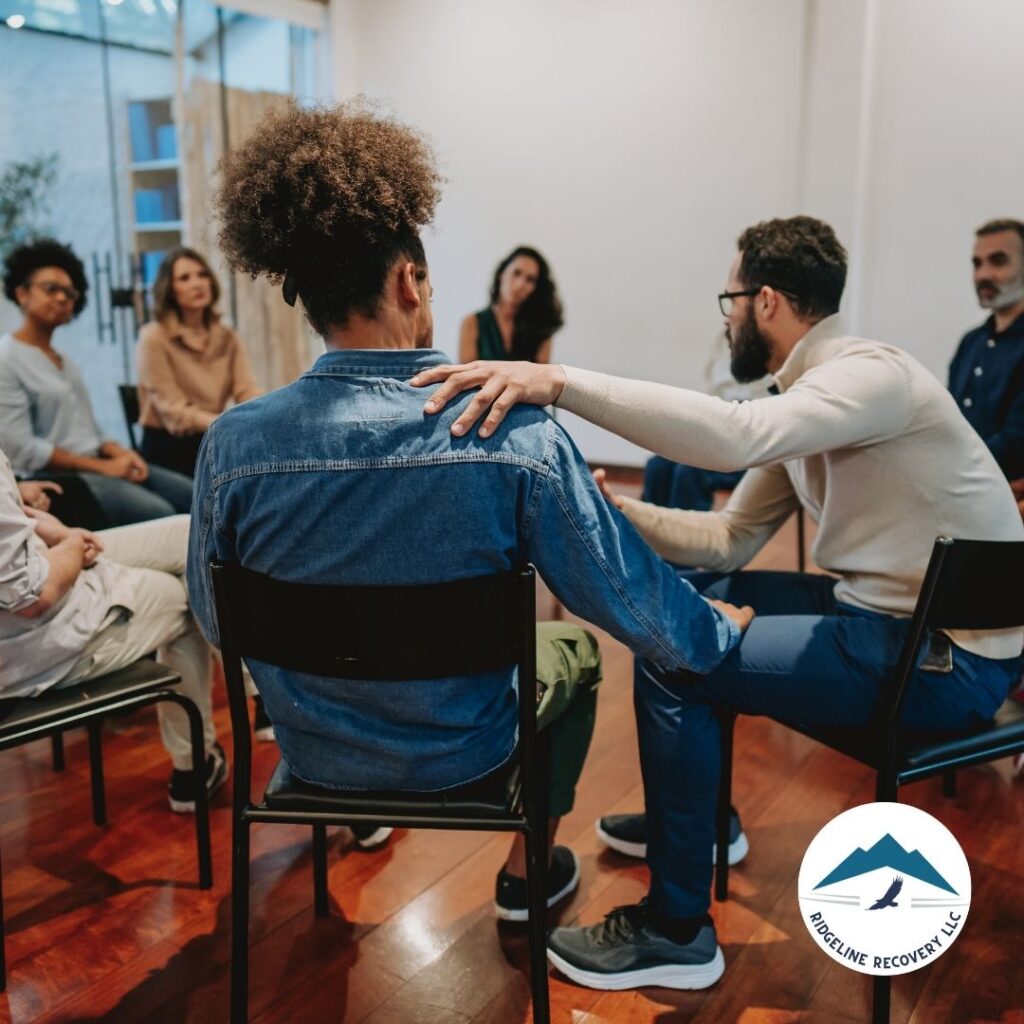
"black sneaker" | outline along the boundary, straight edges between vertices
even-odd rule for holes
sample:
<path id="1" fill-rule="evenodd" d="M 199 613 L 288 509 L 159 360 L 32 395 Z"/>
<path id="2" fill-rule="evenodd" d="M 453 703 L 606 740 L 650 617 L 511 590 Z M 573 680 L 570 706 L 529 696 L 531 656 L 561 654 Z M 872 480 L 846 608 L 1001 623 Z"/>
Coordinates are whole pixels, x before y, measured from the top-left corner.
<path id="1" fill-rule="evenodd" d="M 351 827 L 357 846 L 364 850 L 374 850 L 384 845 L 393 833 L 393 827 L 379 826 L 371 824 L 355 824 Z"/>
<path id="2" fill-rule="evenodd" d="M 552 849 L 552 857 L 547 877 L 548 889 L 547 907 L 550 908 L 578 888 L 580 874 L 579 861 L 575 853 L 568 847 L 557 845 Z M 509 874 L 502 868 L 496 879 L 495 911 L 498 917 L 503 920 L 518 922 L 529 921 L 526 879 Z"/>
<path id="3" fill-rule="evenodd" d="M 619 990 L 650 986 L 678 989 L 701 989 L 714 985 L 724 972 L 724 959 L 716 937 L 714 926 L 709 919 L 690 943 L 677 943 L 663 935 L 652 926 L 646 900 L 637 905 L 616 908 L 599 924 L 590 927 L 556 928 L 549 937 L 547 955 L 550 962 L 569 979 L 586 987 L 607 990 Z"/>
<path id="4" fill-rule="evenodd" d="M 263 701 L 259 696 L 255 696 L 253 700 L 254 710 L 254 733 L 256 740 L 264 742 L 271 742 L 275 740 L 274 726 L 265 709 Z"/>
<path id="5" fill-rule="evenodd" d="M 611 848 L 627 856 L 644 859 L 647 852 L 647 830 L 645 814 L 624 814 L 601 817 L 595 824 L 596 831 L 600 839 Z M 749 851 L 749 843 L 741 827 L 738 814 L 733 808 L 730 818 L 728 861 L 730 866 L 737 864 L 743 860 Z M 717 843 L 712 848 L 712 859 L 716 857 Z"/>
<path id="6" fill-rule="evenodd" d="M 177 813 L 195 813 L 195 781 L 193 771 L 173 769 L 169 789 L 169 802 L 171 810 Z M 208 754 L 206 762 L 206 789 L 208 798 L 213 796 L 228 778 L 229 769 L 224 751 L 220 744 L 214 744 L 213 750 Z"/>

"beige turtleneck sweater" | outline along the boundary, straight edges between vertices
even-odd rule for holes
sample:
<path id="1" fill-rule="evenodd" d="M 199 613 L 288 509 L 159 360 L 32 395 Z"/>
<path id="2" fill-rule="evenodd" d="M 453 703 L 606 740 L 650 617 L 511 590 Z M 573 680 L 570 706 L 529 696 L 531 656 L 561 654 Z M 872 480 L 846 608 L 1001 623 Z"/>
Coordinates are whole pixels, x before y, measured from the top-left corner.
<path id="1" fill-rule="evenodd" d="M 845 335 L 838 315 L 821 320 L 799 341 L 775 377 L 781 394 L 744 403 L 731 403 L 696 392 L 566 367 L 566 386 L 556 404 L 633 442 L 679 462 L 722 471 L 750 468 L 721 512 L 682 511 L 625 499 L 624 512 L 656 551 L 675 562 L 728 571 L 744 566 L 800 504 L 818 524 L 813 553 L 816 564 L 838 576 L 837 600 L 898 617 L 912 614 L 935 537 L 1024 541 L 1024 528 L 1006 480 L 986 447 L 940 382 L 908 353 L 889 345 Z M 952 640 L 965 649 L 994 659 L 1020 654 L 1024 630 L 950 631 Z"/>

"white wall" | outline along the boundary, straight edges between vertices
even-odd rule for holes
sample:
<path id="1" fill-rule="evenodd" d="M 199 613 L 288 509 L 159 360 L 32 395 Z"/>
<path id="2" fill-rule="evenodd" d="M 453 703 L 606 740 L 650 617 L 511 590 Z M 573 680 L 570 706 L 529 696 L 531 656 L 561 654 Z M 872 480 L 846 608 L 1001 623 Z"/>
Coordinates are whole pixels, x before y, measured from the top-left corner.
<path id="1" fill-rule="evenodd" d="M 460 317 L 485 305 L 493 267 L 516 243 L 535 244 L 551 261 L 566 306 L 568 326 L 556 337 L 555 358 L 594 368 L 699 387 L 706 351 L 720 323 L 715 296 L 724 283 L 736 236 L 748 222 L 792 208 L 801 59 L 801 2 L 673 0 L 626 5 L 612 0 L 528 0 L 512 5 L 455 0 L 434 0 L 427 9 L 412 0 L 376 0 L 352 6 L 342 74 L 349 87 L 385 101 L 397 115 L 427 132 L 440 152 L 448 180 L 435 229 L 425 236 L 435 289 L 436 344 L 453 352 Z M 570 428 L 590 458 L 639 462 L 643 454 L 589 425 L 574 423 Z M 772 108 L 771 117 L 758 116 L 760 106 Z"/>
<path id="2" fill-rule="evenodd" d="M 483 305 L 494 263 L 516 243 L 535 244 L 550 257 L 566 304 L 568 324 L 555 343 L 557 360 L 687 386 L 699 386 L 706 348 L 720 321 L 715 305 L 740 229 L 760 218 L 806 212 L 829 219 L 851 251 L 851 282 L 845 307 L 859 330 L 905 345 L 941 376 L 960 333 L 981 317 L 972 299 L 968 269 L 973 227 L 993 215 L 1024 215 L 1024 139 L 1018 130 L 1024 7 L 1020 0 L 634 0 L 522 0 L 514 5 L 490 0 L 332 0 L 336 94 L 366 93 L 432 136 L 448 179 L 436 225 L 426 239 L 436 291 L 436 344 L 452 350 L 460 316 Z M 592 461 L 640 462 L 644 454 L 578 420 L 569 427 Z"/>

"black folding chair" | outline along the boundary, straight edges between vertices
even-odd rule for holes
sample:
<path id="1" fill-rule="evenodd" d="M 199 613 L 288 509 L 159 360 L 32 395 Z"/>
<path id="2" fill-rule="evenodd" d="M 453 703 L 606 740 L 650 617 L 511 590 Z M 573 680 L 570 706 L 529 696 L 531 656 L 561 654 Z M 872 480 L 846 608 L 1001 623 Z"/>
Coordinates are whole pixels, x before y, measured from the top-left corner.
<path id="1" fill-rule="evenodd" d="M 205 755 L 202 717 L 195 703 L 174 688 L 181 678 L 156 661 L 144 659 L 124 669 L 65 689 L 51 689 L 40 696 L 0 701 L 0 750 L 6 750 L 45 736 L 55 737 L 64 730 L 83 726 L 88 727 L 94 819 L 100 826 L 107 820 L 100 745 L 102 719 L 110 714 L 166 701 L 178 704 L 188 716 L 191 736 L 193 768 L 198 778 L 205 778 Z M 198 786 L 195 817 L 200 888 L 207 889 L 212 886 L 212 876 L 209 821 L 205 786 Z M 6 988 L 2 897 L 0 890 L 0 992 Z"/>
<path id="2" fill-rule="evenodd" d="M 881 691 L 871 723 L 860 729 L 828 728 L 788 722 L 783 724 L 876 770 L 876 800 L 896 801 L 899 786 L 939 775 L 945 776 L 944 792 L 951 796 L 955 770 L 1009 756 L 1024 749 L 1024 720 L 1006 725 L 988 724 L 963 734 L 914 733 L 899 728 L 901 713 L 920 649 L 930 629 L 992 630 L 1024 626 L 1024 542 L 957 540 L 942 536 L 936 540 L 891 688 Z M 721 714 L 721 767 L 716 826 L 716 900 L 728 899 L 728 844 L 731 796 L 734 714 Z M 890 1015 L 891 977 L 874 977 L 872 1024 L 887 1024 Z"/>
<path id="3" fill-rule="evenodd" d="M 233 808 L 231 1019 L 234 1024 L 247 1021 L 248 973 L 249 839 L 252 822 L 312 825 L 315 914 L 328 915 L 326 826 L 358 823 L 413 828 L 523 832 L 526 836 L 530 950 L 534 1019 L 539 1024 L 549 1022 L 546 946 L 547 793 L 548 779 L 546 748 L 536 735 L 535 634 L 535 573 L 532 569 L 424 586 L 332 586 L 281 582 L 231 563 L 212 562 L 211 569 L 234 741 L 235 761 Z M 251 734 L 241 669 L 241 657 L 294 671 L 339 679 L 380 680 L 424 680 L 477 674 L 517 666 L 519 682 L 519 746 L 505 767 L 470 785 L 439 792 L 379 792 L 330 790 L 302 783 L 281 760 L 258 804 L 251 801 Z M 338 682 L 339 702 L 344 700 L 344 683 Z"/>
<path id="4" fill-rule="evenodd" d="M 140 409 L 137 386 L 132 384 L 119 384 L 118 391 L 125 419 L 128 436 L 132 449 L 138 451 L 135 429 L 139 419 Z"/>

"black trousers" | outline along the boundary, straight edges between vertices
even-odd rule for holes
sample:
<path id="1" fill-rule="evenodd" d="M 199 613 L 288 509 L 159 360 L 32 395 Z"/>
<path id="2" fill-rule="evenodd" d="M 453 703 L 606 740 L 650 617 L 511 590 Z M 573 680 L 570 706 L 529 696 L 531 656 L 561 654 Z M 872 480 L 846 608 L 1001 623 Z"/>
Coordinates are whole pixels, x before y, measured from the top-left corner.
<path id="1" fill-rule="evenodd" d="M 156 428 L 144 427 L 140 448 L 140 452 L 147 462 L 170 469 L 189 477 L 193 477 L 196 459 L 204 434 L 198 434 L 175 436 L 164 430 Z"/>

